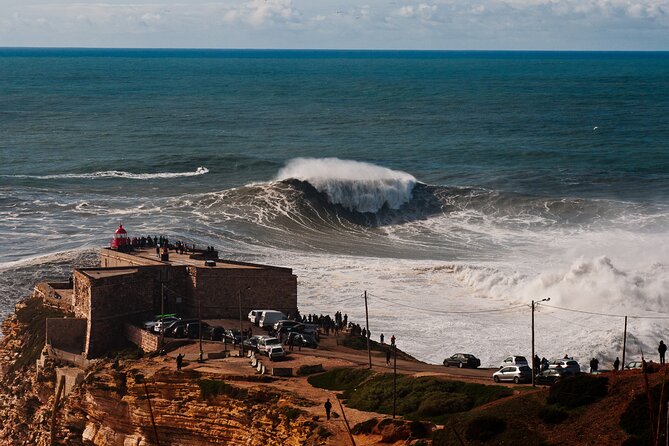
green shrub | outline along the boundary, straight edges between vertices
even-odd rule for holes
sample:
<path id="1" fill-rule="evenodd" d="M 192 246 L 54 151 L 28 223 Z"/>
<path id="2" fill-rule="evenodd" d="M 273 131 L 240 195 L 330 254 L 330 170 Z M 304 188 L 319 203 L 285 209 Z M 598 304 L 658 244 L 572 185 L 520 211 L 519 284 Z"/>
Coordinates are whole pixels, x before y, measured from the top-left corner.
<path id="1" fill-rule="evenodd" d="M 372 372 L 368 369 L 350 368 L 339 368 L 317 375 L 309 376 L 308 381 L 312 386 L 332 390 L 344 391 L 353 389 L 356 387 L 370 376 Z"/>
<path id="2" fill-rule="evenodd" d="M 547 401 L 550 404 L 558 404 L 565 407 L 577 407 L 593 403 L 607 395 L 608 378 L 583 374 L 566 379 L 558 381 L 551 387 Z"/>
<path id="3" fill-rule="evenodd" d="M 465 432 L 465 436 L 468 440 L 484 442 L 505 431 L 507 426 L 505 420 L 492 416 L 484 415 L 473 419 L 469 423 Z"/>
<path id="4" fill-rule="evenodd" d="M 416 414 L 429 417 L 450 413 L 462 412 L 470 410 L 473 406 L 473 401 L 468 395 L 460 393 L 446 396 L 442 393 L 434 392 L 425 396 L 425 398 L 421 401 Z"/>
<path id="5" fill-rule="evenodd" d="M 469 410 L 474 407 L 511 395 L 511 390 L 505 387 L 466 383 L 455 381 L 447 381 L 431 377 L 414 378 L 409 376 L 399 375 L 397 379 L 396 413 L 408 419 L 431 419 L 435 421 L 443 420 L 445 415 Z M 373 377 L 358 387 L 356 391 L 345 393 L 348 405 L 360 410 L 391 414 L 393 410 L 393 374 L 380 374 Z"/>
<path id="6" fill-rule="evenodd" d="M 539 418 L 543 421 L 548 424 L 559 424 L 567 419 L 569 416 L 568 412 L 558 408 L 552 407 L 543 407 L 538 413 Z"/>

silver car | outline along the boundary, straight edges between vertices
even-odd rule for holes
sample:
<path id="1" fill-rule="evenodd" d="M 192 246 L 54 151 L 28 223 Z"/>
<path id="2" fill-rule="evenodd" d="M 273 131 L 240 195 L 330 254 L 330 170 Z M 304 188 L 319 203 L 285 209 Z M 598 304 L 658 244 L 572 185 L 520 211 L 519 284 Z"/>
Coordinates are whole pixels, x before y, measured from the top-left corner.
<path id="1" fill-rule="evenodd" d="M 523 382 L 530 382 L 532 377 L 532 371 L 530 367 L 526 365 L 518 366 L 515 365 L 511 366 L 507 366 L 503 367 L 498 371 L 493 374 L 493 380 L 496 382 L 511 381 L 517 384 Z"/>

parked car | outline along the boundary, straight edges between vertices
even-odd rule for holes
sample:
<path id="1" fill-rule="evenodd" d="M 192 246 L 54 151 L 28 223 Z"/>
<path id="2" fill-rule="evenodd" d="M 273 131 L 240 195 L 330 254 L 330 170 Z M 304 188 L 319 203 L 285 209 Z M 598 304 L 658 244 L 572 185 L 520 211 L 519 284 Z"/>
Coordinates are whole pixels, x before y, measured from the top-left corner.
<path id="1" fill-rule="evenodd" d="M 144 328 L 149 331 L 153 331 L 158 332 L 160 331 L 161 321 L 160 317 L 155 319 L 144 323 Z M 179 320 L 180 318 L 173 316 L 167 316 L 162 318 L 162 323 L 167 324 Z"/>
<path id="2" fill-rule="evenodd" d="M 495 382 L 508 381 L 512 381 L 517 384 L 523 382 L 530 382 L 532 375 L 532 371 L 530 367 L 526 365 L 512 365 L 503 367 L 492 375 Z"/>
<path id="3" fill-rule="evenodd" d="M 515 365 L 516 366 L 529 366 L 527 359 L 523 356 L 513 355 L 515 356 L 509 356 L 503 360 L 500 366 L 500 369 L 504 367 Z"/>
<path id="4" fill-rule="evenodd" d="M 243 343 L 242 343 L 246 351 L 258 351 L 258 340 L 259 340 L 261 336 L 253 336 L 247 339 L 244 339 Z"/>
<path id="5" fill-rule="evenodd" d="M 568 372 L 562 369 L 549 369 L 542 371 L 535 376 L 535 383 L 542 385 L 551 385 L 565 377 L 570 376 Z"/>
<path id="6" fill-rule="evenodd" d="M 268 311 L 266 310 L 251 310 L 248 315 L 248 320 L 253 324 L 257 326 L 259 325 L 260 319 L 261 316 L 263 311 Z"/>
<path id="7" fill-rule="evenodd" d="M 239 329 L 227 329 L 224 334 L 225 338 L 226 341 L 235 344 L 239 344 L 241 341 L 241 334 Z"/>
<path id="8" fill-rule="evenodd" d="M 311 348 L 316 348 L 320 345 L 314 335 L 306 333 L 291 332 L 288 336 L 286 343 L 288 345 L 299 346 Z"/>
<path id="9" fill-rule="evenodd" d="M 572 359 L 558 359 L 550 362 L 549 366 L 549 370 L 552 369 L 563 369 L 569 374 L 573 376 L 580 372 L 580 366 L 578 362 Z"/>
<path id="10" fill-rule="evenodd" d="M 295 332 L 296 333 L 301 333 L 305 332 L 305 324 L 298 323 L 294 325 L 280 325 L 278 330 L 272 330 L 271 332 L 274 336 L 279 337 L 283 334 L 287 334 Z"/>
<path id="11" fill-rule="evenodd" d="M 264 328 L 268 330 L 272 328 L 275 323 L 281 320 L 285 320 L 286 316 L 282 312 L 274 310 L 264 310 L 261 314 L 258 326 Z"/>
<path id="12" fill-rule="evenodd" d="M 643 364 L 642 361 L 630 361 L 625 367 L 625 369 L 641 369 L 643 368 Z"/>
<path id="13" fill-rule="evenodd" d="M 221 326 L 207 326 L 203 331 L 203 338 L 205 338 L 214 341 L 224 341 L 225 328 Z"/>
<path id="14" fill-rule="evenodd" d="M 186 337 L 193 339 L 199 338 L 200 334 L 200 330 L 202 331 L 203 337 L 206 330 L 209 326 L 209 324 L 205 322 L 196 321 L 196 322 L 187 323 L 185 331 Z"/>
<path id="15" fill-rule="evenodd" d="M 259 353 L 267 355 L 271 361 L 287 356 L 278 338 L 272 337 L 268 337 L 264 336 L 259 338 L 258 343 L 258 351 Z"/>
<path id="16" fill-rule="evenodd" d="M 288 328 L 300 325 L 302 325 L 301 322 L 296 321 L 292 320 L 279 320 L 273 325 L 274 331 L 278 332 L 283 328 Z"/>
<path id="17" fill-rule="evenodd" d="M 448 358 L 444 359 L 443 365 L 447 367 L 452 366 L 456 366 L 460 368 L 466 367 L 471 368 L 478 368 L 481 364 L 480 360 L 473 355 L 465 353 L 457 353 Z"/>
<path id="18" fill-rule="evenodd" d="M 164 331 L 165 336 L 171 337 L 180 338 L 186 337 L 186 327 L 189 323 L 198 322 L 198 319 L 179 319 L 181 320 L 174 321 L 166 325 Z"/>

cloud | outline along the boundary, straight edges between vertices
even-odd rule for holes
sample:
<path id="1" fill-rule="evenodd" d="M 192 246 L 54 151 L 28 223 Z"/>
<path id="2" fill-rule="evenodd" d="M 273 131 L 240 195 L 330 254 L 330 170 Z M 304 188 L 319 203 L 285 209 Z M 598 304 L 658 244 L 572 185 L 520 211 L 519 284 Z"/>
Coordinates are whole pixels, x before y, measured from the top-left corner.
<path id="1" fill-rule="evenodd" d="M 430 20 L 434 14 L 437 10 L 437 6 L 424 3 L 421 3 L 417 5 L 406 5 L 401 7 L 395 11 L 394 15 L 399 17 L 410 18 L 419 18 L 425 20 Z"/>
<path id="2" fill-rule="evenodd" d="M 126 0 L 109 0 L 102 2 L 59 3 L 48 0 L 0 0 L 0 36 L 4 45 L 74 45 L 133 46 L 272 47 L 473 49 L 541 49 L 573 48 L 584 49 L 636 47 L 646 49 L 669 49 L 669 0 L 366 0 L 362 3 L 345 0 L 201 0 L 178 3 L 167 0 L 146 0 L 142 3 L 130 3 Z"/>

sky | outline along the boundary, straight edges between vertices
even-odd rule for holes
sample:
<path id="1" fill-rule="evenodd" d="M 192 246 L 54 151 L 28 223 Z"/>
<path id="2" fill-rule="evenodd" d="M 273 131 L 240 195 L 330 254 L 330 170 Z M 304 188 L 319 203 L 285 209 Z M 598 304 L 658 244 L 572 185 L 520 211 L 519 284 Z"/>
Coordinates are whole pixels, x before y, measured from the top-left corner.
<path id="1" fill-rule="evenodd" d="M 363 49 L 486 50 L 669 50 L 669 0 L 362 0 L 358 1 L 310 0 L 190 0 L 186 1 L 158 0 L 121 0 L 68 2 L 44 0 L 0 0 L 0 47 L 230 48 Z"/>

